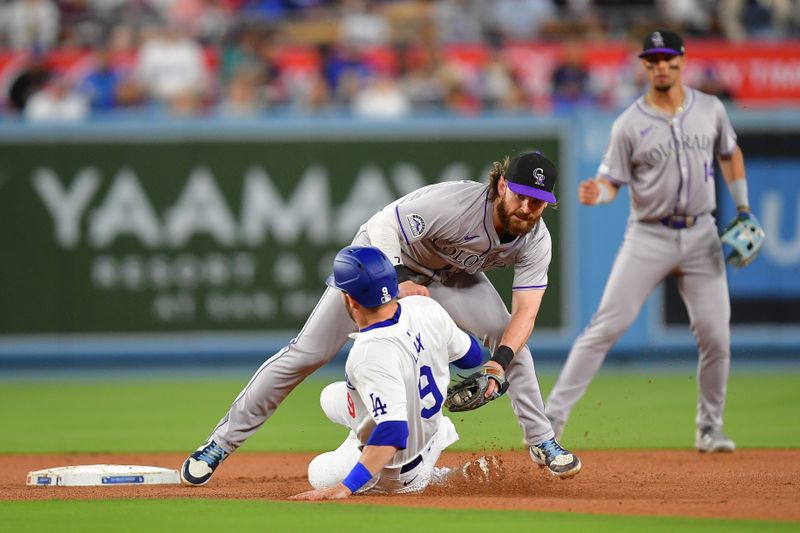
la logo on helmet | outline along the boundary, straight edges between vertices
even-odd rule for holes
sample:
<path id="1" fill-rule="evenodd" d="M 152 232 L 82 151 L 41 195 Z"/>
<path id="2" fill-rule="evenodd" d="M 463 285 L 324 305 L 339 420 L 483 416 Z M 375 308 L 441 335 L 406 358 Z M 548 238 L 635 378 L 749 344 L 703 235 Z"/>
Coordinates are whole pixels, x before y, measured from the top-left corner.
<path id="1" fill-rule="evenodd" d="M 544 178 L 545 180 L 544 172 L 542 168 L 536 168 L 533 173 L 534 181 L 535 179 L 535 184 L 539 186 L 544 186 Z"/>

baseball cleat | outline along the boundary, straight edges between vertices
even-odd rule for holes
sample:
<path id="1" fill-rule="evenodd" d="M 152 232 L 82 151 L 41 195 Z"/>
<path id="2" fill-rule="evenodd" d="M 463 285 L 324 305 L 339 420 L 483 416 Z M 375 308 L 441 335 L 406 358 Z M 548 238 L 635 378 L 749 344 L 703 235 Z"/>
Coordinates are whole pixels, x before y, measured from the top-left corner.
<path id="1" fill-rule="evenodd" d="M 581 469 L 581 463 L 577 456 L 576 456 L 562 447 L 554 437 L 537 445 L 531 445 L 529 449 L 531 457 L 534 462 L 542 467 L 547 467 L 552 475 L 564 479 L 572 477 L 578 474 Z"/>
<path id="2" fill-rule="evenodd" d="M 184 462 L 180 471 L 181 484 L 188 486 L 200 486 L 207 483 L 216 469 L 224 460 L 229 454 L 223 449 L 213 440 L 209 439 L 199 448 Z"/>
<path id="3" fill-rule="evenodd" d="M 726 436 L 721 429 L 714 429 L 711 427 L 705 427 L 697 430 L 695 441 L 695 446 L 698 451 L 711 453 L 722 452 L 733 452 L 736 448 L 735 442 Z"/>

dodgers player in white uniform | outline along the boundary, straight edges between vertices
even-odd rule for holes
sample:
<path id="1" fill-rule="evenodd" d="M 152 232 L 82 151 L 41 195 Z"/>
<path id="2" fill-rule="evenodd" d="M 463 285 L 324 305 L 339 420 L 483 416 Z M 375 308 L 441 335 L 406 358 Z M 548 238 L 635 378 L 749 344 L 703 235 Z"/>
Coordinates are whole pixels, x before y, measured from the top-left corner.
<path id="1" fill-rule="evenodd" d="M 312 500 L 345 498 L 354 493 L 367 491 L 397 493 L 419 492 L 428 485 L 434 474 L 434 466 L 442 450 L 457 440 L 458 436 L 452 422 L 442 414 L 442 406 L 450 379 L 449 362 L 461 368 L 471 368 L 482 364 L 482 353 L 478 341 L 460 330 L 439 304 L 431 298 L 411 296 L 397 302 L 398 286 L 397 275 L 393 265 L 381 251 L 374 247 L 348 246 L 337 254 L 328 285 L 341 290 L 345 308 L 360 330 L 352 336 L 355 341 L 346 361 L 346 380 L 328 385 L 322 392 L 320 402 L 325 413 L 332 421 L 350 428 L 349 436 L 338 449 L 315 457 L 308 466 L 308 479 L 314 490 L 297 495 L 292 499 Z"/>
<path id="2" fill-rule="evenodd" d="M 699 397 L 697 405 L 695 447 L 704 452 L 734 451 L 736 445 L 722 430 L 730 356 L 730 306 L 723 253 L 714 218 L 715 200 L 714 159 L 715 155 L 741 218 L 751 218 L 745 176 L 744 158 L 721 100 L 681 84 L 681 73 L 685 67 L 684 44 L 679 34 L 661 29 L 646 36 L 641 59 L 650 83 L 649 90 L 618 117 L 612 128 L 610 144 L 595 178 L 579 184 L 579 200 L 587 206 L 612 202 L 621 186 L 630 186 L 631 210 L 625 237 L 615 261 L 597 312 L 574 344 L 547 402 L 547 414 L 559 435 L 575 403 L 581 398 L 611 347 L 632 323 L 649 295 L 666 276 L 675 276 L 699 348 L 698 379 Z"/>
<path id="3" fill-rule="evenodd" d="M 399 297 L 418 295 L 433 297 L 462 329 L 469 332 L 494 353 L 487 363 L 508 377 L 510 402 L 521 427 L 533 461 L 560 478 L 575 476 L 581 469 L 580 459 L 559 444 L 544 410 L 544 405 L 528 342 L 547 286 L 552 245 L 549 232 L 541 216 L 546 206 L 557 202 L 553 191 L 557 177 L 555 166 L 539 152 L 528 152 L 494 164 L 487 184 L 469 181 L 447 182 L 423 187 L 386 206 L 363 225 L 352 244 L 377 246 L 392 261 L 399 275 Z M 186 460 L 181 469 L 182 483 L 196 486 L 206 484 L 217 467 L 270 417 L 279 404 L 304 378 L 334 357 L 357 327 L 341 305 L 339 292 L 329 287 L 297 337 L 260 367 L 205 443 Z M 514 268 L 511 314 L 483 271 L 505 267 Z M 497 385 L 493 380 L 486 396 L 494 394 Z"/>

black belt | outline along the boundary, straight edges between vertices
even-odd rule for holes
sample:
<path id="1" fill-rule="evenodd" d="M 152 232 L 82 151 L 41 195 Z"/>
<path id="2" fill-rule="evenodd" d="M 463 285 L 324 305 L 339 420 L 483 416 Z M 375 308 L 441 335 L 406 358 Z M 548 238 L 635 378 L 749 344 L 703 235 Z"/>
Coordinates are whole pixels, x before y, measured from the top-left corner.
<path id="1" fill-rule="evenodd" d="M 401 473 L 405 473 L 413 469 L 421 463 L 423 459 L 422 454 L 420 454 L 409 462 L 403 465 L 400 470 Z"/>
<path id="2" fill-rule="evenodd" d="M 699 216 L 689 215 L 670 215 L 670 216 L 662 218 L 658 220 L 661 224 L 673 229 L 683 229 L 690 228 L 695 225 L 699 218 Z"/>

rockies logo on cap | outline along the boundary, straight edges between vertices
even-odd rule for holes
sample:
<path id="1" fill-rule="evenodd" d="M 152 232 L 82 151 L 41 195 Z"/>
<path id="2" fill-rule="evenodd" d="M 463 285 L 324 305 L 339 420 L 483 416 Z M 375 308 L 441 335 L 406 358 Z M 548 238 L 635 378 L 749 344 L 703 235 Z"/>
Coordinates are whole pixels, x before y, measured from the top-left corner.
<path id="1" fill-rule="evenodd" d="M 663 37 L 659 31 L 656 31 L 652 33 L 651 38 L 652 42 L 656 47 L 660 47 L 662 48 L 665 46 Z"/>
<path id="2" fill-rule="evenodd" d="M 536 168 L 533 173 L 534 180 L 536 185 L 540 186 L 544 186 L 544 178 L 545 180 L 544 172 L 542 168 Z"/>
<path id="3" fill-rule="evenodd" d="M 517 155 L 510 162 L 504 177 L 509 189 L 514 193 L 538 199 L 553 204 L 558 202 L 553 192 L 557 177 L 557 172 L 554 164 L 538 151 L 533 151 Z"/>
<path id="4" fill-rule="evenodd" d="M 645 37 L 643 44 L 643 51 L 638 55 L 641 58 L 651 55 L 663 54 L 666 55 L 684 55 L 685 51 L 683 40 L 680 35 L 672 31 L 661 29 L 652 32 Z"/>

